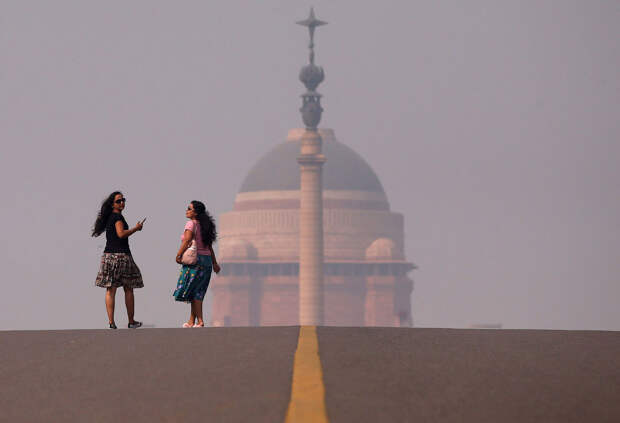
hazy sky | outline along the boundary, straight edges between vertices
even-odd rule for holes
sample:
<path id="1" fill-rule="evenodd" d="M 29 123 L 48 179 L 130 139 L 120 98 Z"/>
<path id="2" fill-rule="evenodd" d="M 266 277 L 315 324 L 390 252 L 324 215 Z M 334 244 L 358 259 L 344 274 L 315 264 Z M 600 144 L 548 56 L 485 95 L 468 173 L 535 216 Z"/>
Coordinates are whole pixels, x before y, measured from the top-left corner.
<path id="1" fill-rule="evenodd" d="M 174 261 L 188 201 L 201 198 L 216 216 L 231 209 L 235 195 L 252 163 L 286 137 L 289 128 L 301 126 L 299 69 L 307 62 L 307 30 L 293 23 L 306 17 L 311 4 L 327 25 L 316 30 L 316 62 L 325 69 L 322 127 L 334 128 L 337 138 L 363 155 L 381 179 L 393 210 L 405 215 L 406 257 L 420 268 L 414 271 L 413 314 L 416 326 L 466 327 L 476 323 L 501 323 L 507 328 L 593 329 L 620 330 L 620 206 L 618 161 L 620 157 L 620 1 L 312 1 L 183 1 L 30 2 L 0 1 L 0 121 L 2 148 L 0 163 L 2 238 L 0 254 L 3 294 L 0 298 L 0 329 L 105 328 L 104 290 L 93 286 L 105 238 L 90 238 L 90 230 L 103 197 L 120 188 L 128 199 L 125 215 L 130 225 L 147 216 L 144 231 L 129 238 L 133 254 L 143 273 L 146 288 L 136 291 L 137 318 L 158 326 L 178 326 L 188 314 L 187 305 L 175 303 L 171 296 L 179 268 Z M 122 293 L 117 294 L 117 323 L 126 322 Z"/>

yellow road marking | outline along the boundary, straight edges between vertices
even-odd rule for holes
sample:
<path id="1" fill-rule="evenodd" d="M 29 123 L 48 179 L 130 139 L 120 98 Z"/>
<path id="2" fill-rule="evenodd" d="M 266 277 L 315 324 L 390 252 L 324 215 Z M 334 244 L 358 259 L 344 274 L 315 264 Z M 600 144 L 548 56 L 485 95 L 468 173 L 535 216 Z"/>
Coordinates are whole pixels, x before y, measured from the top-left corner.
<path id="1" fill-rule="evenodd" d="M 317 335 L 315 326 L 300 326 L 298 344 L 294 359 L 291 397 L 288 408 L 285 423 L 303 423 L 307 422 L 318 423 L 328 423 L 325 402 L 325 392 L 321 365 L 319 356 Z"/>

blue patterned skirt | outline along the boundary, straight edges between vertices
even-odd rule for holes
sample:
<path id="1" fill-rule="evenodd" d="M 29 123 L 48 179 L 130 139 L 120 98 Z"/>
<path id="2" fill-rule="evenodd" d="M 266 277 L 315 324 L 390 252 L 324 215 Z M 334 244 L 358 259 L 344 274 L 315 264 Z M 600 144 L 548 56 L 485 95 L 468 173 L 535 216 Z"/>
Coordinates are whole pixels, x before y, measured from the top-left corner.
<path id="1" fill-rule="evenodd" d="M 202 301 L 206 293 L 210 281 L 212 269 L 212 259 L 210 255 L 198 255 L 198 260 L 196 264 L 191 266 L 182 265 L 176 288 L 173 294 L 176 301 L 189 302 L 196 300 Z"/>

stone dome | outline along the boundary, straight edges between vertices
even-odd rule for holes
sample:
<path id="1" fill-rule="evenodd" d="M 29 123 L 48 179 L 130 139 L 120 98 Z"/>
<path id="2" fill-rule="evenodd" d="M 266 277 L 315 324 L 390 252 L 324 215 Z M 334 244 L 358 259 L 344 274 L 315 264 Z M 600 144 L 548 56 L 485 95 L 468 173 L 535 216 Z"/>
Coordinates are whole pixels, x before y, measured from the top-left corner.
<path id="1" fill-rule="evenodd" d="M 366 250 L 366 259 L 376 261 L 389 261 L 404 260 L 404 254 L 399 250 L 394 241 L 388 238 L 379 238 L 374 241 L 371 244 Z"/>
<path id="2" fill-rule="evenodd" d="M 379 179 L 367 162 L 351 148 L 337 141 L 332 129 L 319 129 L 323 142 L 323 153 L 327 159 L 323 169 L 323 190 L 359 191 L 374 192 L 385 196 L 385 192 Z M 241 186 L 239 193 L 262 191 L 277 191 L 300 190 L 300 174 L 299 165 L 296 160 L 300 153 L 302 129 L 294 129 L 289 132 L 287 141 L 278 145 L 259 159 L 247 175 Z"/>

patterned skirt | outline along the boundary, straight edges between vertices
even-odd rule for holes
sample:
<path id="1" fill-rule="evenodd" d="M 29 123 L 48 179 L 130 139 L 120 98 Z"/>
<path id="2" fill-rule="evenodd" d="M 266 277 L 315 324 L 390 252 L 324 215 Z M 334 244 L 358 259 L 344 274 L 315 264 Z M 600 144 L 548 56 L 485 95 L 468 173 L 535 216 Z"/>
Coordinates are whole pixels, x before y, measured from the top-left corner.
<path id="1" fill-rule="evenodd" d="M 96 280 L 95 285 L 103 288 L 114 287 L 141 288 L 144 286 L 140 270 L 130 254 L 122 253 L 104 253 L 101 259 L 99 271 Z"/>
<path id="2" fill-rule="evenodd" d="M 203 301 L 205 295 L 210 281 L 212 269 L 212 259 L 210 255 L 198 255 L 198 259 L 197 264 L 192 266 L 182 265 L 176 288 L 173 294 L 176 301 L 189 302 L 193 300 Z"/>

